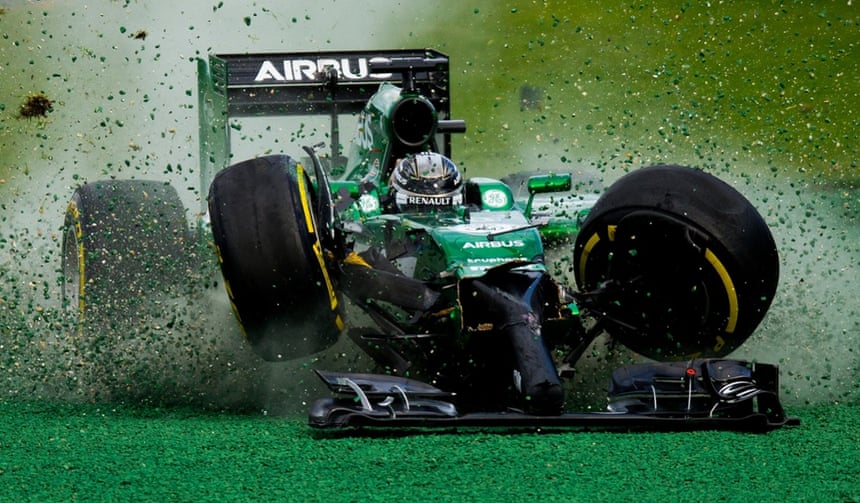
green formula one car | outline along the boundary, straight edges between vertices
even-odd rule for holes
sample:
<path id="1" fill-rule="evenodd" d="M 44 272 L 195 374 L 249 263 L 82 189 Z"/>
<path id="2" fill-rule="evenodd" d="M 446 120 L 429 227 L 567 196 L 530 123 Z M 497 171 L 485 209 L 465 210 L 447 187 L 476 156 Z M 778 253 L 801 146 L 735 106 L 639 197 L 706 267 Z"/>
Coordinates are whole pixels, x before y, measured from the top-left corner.
<path id="1" fill-rule="evenodd" d="M 639 168 L 601 191 L 582 186 L 573 174 L 540 165 L 531 173 L 513 173 L 501 179 L 463 178 L 451 154 L 450 135 L 465 131 L 465 122 L 450 118 L 449 58 L 431 49 L 363 52 L 215 55 L 199 62 L 202 182 L 208 189 L 207 222 L 199 239 L 214 241 L 227 293 L 249 345 L 266 361 L 288 360 L 326 349 L 341 337 L 348 337 L 375 361 L 377 374 L 315 371 L 333 392 L 313 405 L 308 420 L 313 427 L 499 425 L 770 429 L 792 423 L 780 407 L 777 366 L 726 358 L 758 327 L 774 296 L 779 276 L 777 249 L 767 225 L 748 200 L 729 185 L 698 169 L 668 165 Z M 91 289 L 106 284 L 91 276 L 87 251 L 105 247 L 91 241 L 107 220 L 95 217 L 99 192 L 169 192 L 146 203 L 161 208 L 160 221 L 174 221 L 176 198 L 163 184 L 140 188 L 129 182 L 94 182 L 77 189 L 68 213 L 64 257 L 70 295 L 81 311 L 96 310 Z M 563 377 L 597 336 L 604 333 L 641 355 L 663 362 L 629 365 L 612 373 L 607 411 L 596 414 L 566 411 Z M 552 248 L 569 257 L 576 285 L 552 277 L 545 256 Z M 236 136 L 267 139 L 267 149 L 234 159 Z M 308 143 L 289 155 L 268 151 L 285 138 Z M 157 258 L 174 252 L 162 249 L 177 240 L 194 240 L 177 230 L 177 239 L 160 240 Z M 295 131 L 279 132 L 277 120 L 301 118 Z M 352 139 L 341 142 L 344 124 L 352 130 Z M 104 296 L 120 294 L 104 285 Z"/>

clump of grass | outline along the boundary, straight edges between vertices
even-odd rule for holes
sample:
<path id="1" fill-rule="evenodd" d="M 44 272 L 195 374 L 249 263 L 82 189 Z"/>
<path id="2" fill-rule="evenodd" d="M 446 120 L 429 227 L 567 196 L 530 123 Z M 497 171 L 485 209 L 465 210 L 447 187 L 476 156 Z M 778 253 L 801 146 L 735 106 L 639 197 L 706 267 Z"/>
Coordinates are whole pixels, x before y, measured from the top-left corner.
<path id="1" fill-rule="evenodd" d="M 31 118 L 46 117 L 48 112 L 52 111 L 54 102 L 41 92 L 29 94 L 19 109 L 19 117 L 24 118 Z"/>

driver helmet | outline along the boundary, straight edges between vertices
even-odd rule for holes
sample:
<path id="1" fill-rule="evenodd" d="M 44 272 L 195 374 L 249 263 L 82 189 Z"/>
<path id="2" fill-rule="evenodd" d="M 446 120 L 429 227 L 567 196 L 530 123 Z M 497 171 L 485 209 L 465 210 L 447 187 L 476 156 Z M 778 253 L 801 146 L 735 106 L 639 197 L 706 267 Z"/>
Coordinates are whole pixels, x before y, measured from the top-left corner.
<path id="1" fill-rule="evenodd" d="M 463 204 L 463 184 L 459 171 L 454 163 L 448 158 L 438 153 L 432 152 L 422 152 L 407 157 L 399 161 L 392 172 L 390 184 L 393 195 L 395 205 L 399 211 L 426 211 L 450 209 Z"/>

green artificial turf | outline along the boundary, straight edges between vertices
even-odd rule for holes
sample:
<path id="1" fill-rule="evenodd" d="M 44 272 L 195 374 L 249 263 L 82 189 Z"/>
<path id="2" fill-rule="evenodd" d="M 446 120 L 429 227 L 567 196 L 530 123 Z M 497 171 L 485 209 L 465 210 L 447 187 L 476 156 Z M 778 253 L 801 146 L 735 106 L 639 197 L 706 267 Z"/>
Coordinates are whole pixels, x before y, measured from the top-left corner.
<path id="1" fill-rule="evenodd" d="M 819 406 L 789 411 L 803 420 L 802 425 L 762 434 L 709 431 L 659 433 L 467 429 L 436 431 L 321 433 L 306 426 L 303 419 L 180 408 L 174 409 L 110 406 L 7 402 L 0 404 L 0 501 L 485 501 L 547 500 L 552 501 L 807 501 L 860 502 L 860 405 Z"/>

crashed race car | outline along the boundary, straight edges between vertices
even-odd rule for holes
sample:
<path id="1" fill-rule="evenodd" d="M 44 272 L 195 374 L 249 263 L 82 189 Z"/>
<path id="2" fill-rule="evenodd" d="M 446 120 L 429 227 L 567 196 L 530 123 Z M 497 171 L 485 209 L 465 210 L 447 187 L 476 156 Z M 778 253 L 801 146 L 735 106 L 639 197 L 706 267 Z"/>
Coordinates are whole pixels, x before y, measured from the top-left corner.
<path id="1" fill-rule="evenodd" d="M 209 191 L 201 240 L 214 242 L 226 292 L 249 345 L 265 361 L 290 360 L 324 350 L 346 336 L 376 363 L 367 373 L 315 371 L 333 393 L 312 405 L 308 420 L 312 427 L 501 425 L 645 428 L 715 428 L 767 430 L 795 423 L 780 407 L 777 365 L 727 358 L 756 330 L 775 294 L 779 273 L 777 248 L 766 223 L 748 200 L 728 184 L 698 169 L 664 164 L 631 171 L 600 192 L 578 183 L 577 174 L 549 168 L 497 178 L 464 178 L 451 154 L 451 135 L 466 131 L 466 122 L 450 118 L 449 58 L 433 50 L 215 55 L 199 62 L 201 182 Z M 155 200 L 160 221 L 179 221 L 175 191 L 149 182 L 91 182 L 78 189 L 67 213 L 63 258 L 73 304 L 85 312 L 101 282 L 86 262 L 105 245 L 93 242 L 106 225 L 120 225 L 115 206 L 108 220 L 95 217 L 99 191 L 160 193 L 132 204 L 134 216 Z M 652 362 L 624 366 L 612 373 L 606 412 L 566 411 L 564 379 L 595 338 L 604 333 Z M 231 135 L 241 130 L 232 119 L 252 116 L 273 124 L 277 116 L 312 118 L 290 138 L 324 139 L 287 154 L 264 152 L 235 163 Z M 569 256 L 575 285 L 553 277 L 546 257 L 551 248 Z M 154 257 L 184 253 L 162 238 Z M 343 123 L 353 125 L 353 139 L 341 144 Z M 104 298 L 121 292 L 102 285 Z"/>

